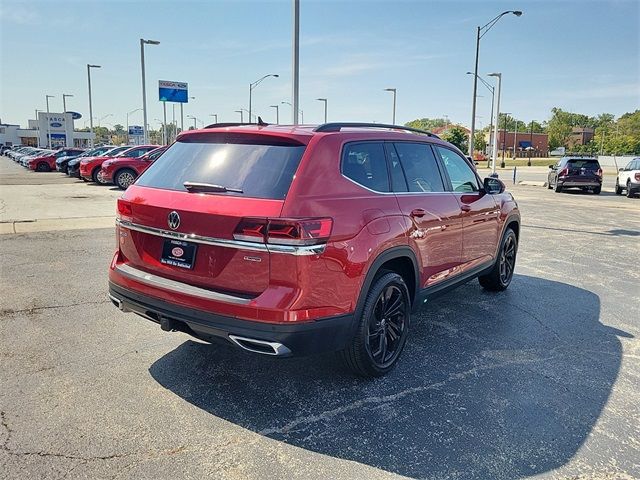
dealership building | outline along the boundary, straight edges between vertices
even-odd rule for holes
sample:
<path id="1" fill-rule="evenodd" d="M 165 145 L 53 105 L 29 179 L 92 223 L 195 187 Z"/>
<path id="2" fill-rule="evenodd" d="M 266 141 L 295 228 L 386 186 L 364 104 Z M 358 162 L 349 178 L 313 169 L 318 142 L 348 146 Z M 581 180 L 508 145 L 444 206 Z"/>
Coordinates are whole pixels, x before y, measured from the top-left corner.
<path id="1" fill-rule="evenodd" d="M 50 136 L 50 145 L 54 148 L 67 146 L 82 147 L 90 147 L 95 138 L 95 133 L 75 131 L 74 120 L 81 118 L 76 112 L 56 113 L 38 112 L 38 118 L 34 120 L 28 120 L 27 128 L 23 128 L 19 125 L 0 123 L 0 145 L 12 146 L 17 145 L 40 147 L 45 147 L 49 144 L 48 140 Z"/>

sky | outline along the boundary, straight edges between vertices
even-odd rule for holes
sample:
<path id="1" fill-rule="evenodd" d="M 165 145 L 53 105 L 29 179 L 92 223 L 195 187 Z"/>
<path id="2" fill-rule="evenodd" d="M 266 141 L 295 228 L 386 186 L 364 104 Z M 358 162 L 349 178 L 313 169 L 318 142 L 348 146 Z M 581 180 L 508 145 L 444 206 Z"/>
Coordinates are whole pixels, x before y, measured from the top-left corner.
<path id="1" fill-rule="evenodd" d="M 523 16 L 505 15 L 481 40 L 479 73 L 502 72 L 503 81 L 501 109 L 524 121 L 549 119 L 551 107 L 592 115 L 605 112 L 619 115 L 640 108 L 640 0 L 591 1 L 427 1 L 301 0 L 300 37 L 300 103 L 305 123 L 323 123 L 324 105 L 317 98 L 328 98 L 328 121 L 392 122 L 392 96 L 385 88 L 397 88 L 397 124 L 424 117 L 447 117 L 454 123 L 471 124 L 472 76 L 464 73 L 473 69 L 476 29 L 504 10 L 523 10 Z M 275 122 L 276 105 L 280 105 L 280 123 L 291 123 L 291 103 L 292 43 L 292 1 L 92 1 L 27 1 L 0 0 L 0 121 L 25 125 L 36 109 L 45 110 L 45 94 L 54 95 L 49 111 L 62 112 L 62 93 L 75 95 L 67 100 L 67 109 L 84 115 L 75 125 L 81 129 L 89 119 L 86 63 L 102 65 L 92 73 L 94 123 L 109 127 L 126 124 L 126 114 L 142 106 L 139 38 L 159 40 L 161 44 L 145 48 L 148 116 L 152 128 L 158 128 L 163 112 L 158 97 L 158 79 L 188 82 L 191 99 L 184 107 L 185 127 L 193 124 L 187 115 L 196 116 L 199 126 L 213 122 L 216 113 L 220 122 L 241 120 L 236 110 L 248 108 L 249 84 L 267 74 L 279 74 L 279 78 L 266 78 L 253 92 L 253 110 L 267 122 Z M 479 83 L 477 126 L 489 125 L 491 93 Z M 142 125 L 142 112 L 138 111 L 129 116 L 130 125 Z M 173 104 L 167 104 L 168 122 L 173 119 Z M 179 106 L 175 108 L 179 126 Z"/>

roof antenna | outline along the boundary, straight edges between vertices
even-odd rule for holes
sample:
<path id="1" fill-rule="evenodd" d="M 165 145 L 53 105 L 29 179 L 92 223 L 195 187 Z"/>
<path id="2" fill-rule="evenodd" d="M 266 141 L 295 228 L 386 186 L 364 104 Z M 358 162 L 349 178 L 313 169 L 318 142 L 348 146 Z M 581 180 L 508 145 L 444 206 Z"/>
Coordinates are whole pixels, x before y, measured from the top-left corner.
<path id="1" fill-rule="evenodd" d="M 266 126 L 270 124 L 264 122 L 260 116 L 258 116 L 257 124 L 260 126 Z"/>

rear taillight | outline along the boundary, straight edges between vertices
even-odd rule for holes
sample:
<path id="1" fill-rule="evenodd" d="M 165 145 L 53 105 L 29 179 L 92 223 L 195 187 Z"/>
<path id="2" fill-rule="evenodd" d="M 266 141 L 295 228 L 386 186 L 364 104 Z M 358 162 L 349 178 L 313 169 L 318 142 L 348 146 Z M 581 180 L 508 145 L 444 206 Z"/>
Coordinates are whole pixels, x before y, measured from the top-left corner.
<path id="1" fill-rule="evenodd" d="M 564 168 L 559 172 L 558 176 L 564 176 L 568 175 L 569 171 L 569 169 L 568 168 Z"/>
<path id="2" fill-rule="evenodd" d="M 603 173 L 602 169 L 600 168 L 596 171 L 596 175 L 600 177 L 602 177 Z"/>
<path id="3" fill-rule="evenodd" d="M 131 203 L 127 201 L 122 199 L 118 199 L 117 202 L 117 209 L 119 216 L 131 217 L 132 213 L 132 207 Z"/>
<path id="4" fill-rule="evenodd" d="M 245 218 L 240 221 L 233 235 L 235 239 L 245 241 L 284 245 L 315 245 L 324 243 L 329 239 L 332 228 L 332 218 L 296 219 L 263 219 Z"/>
<path id="5" fill-rule="evenodd" d="M 635 180 L 638 182 L 640 182 L 640 172 L 636 172 L 634 175 Z"/>

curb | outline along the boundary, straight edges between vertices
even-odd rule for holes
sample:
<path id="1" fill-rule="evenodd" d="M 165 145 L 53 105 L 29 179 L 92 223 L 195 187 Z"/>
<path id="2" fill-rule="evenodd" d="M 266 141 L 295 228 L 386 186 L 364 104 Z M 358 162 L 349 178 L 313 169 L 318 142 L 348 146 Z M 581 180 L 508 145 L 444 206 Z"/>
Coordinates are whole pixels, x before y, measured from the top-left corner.
<path id="1" fill-rule="evenodd" d="M 519 180 L 518 185 L 530 186 L 534 186 L 543 187 L 547 186 L 547 183 L 542 181 L 520 181 Z"/>
<path id="2" fill-rule="evenodd" d="M 70 218 L 40 219 L 32 220 L 12 221 L 0 223 L 0 235 L 40 232 L 88 229 L 107 228 L 114 228 L 115 222 L 115 216 L 109 216 L 105 217 L 92 217 Z"/>

